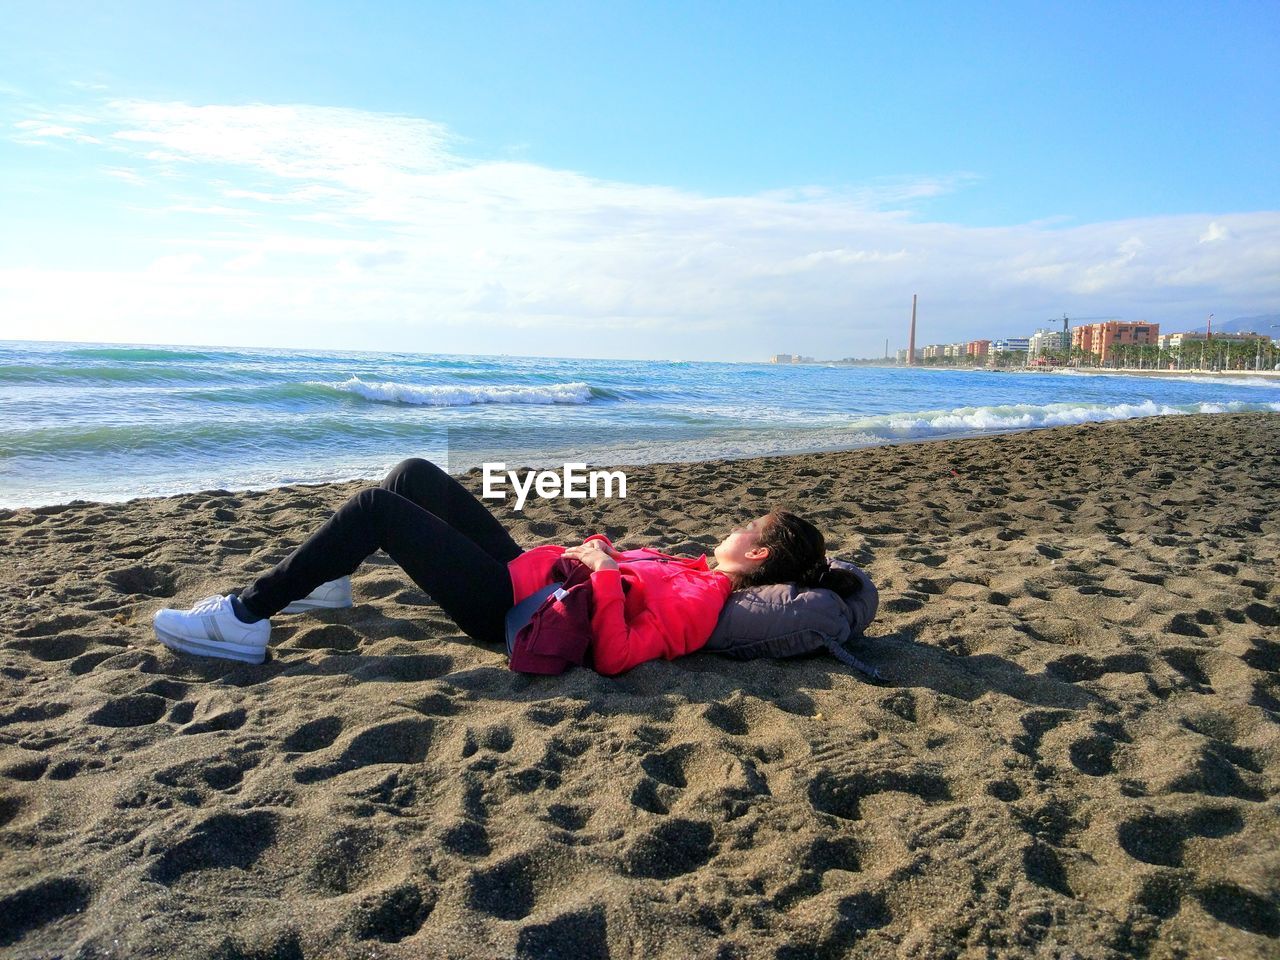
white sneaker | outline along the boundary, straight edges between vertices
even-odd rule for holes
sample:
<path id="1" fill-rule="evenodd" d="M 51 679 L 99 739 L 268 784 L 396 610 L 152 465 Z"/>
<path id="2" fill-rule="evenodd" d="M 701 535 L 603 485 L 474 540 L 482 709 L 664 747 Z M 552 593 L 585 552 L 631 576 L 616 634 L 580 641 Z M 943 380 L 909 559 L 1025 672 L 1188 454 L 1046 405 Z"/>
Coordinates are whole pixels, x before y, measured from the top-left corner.
<path id="1" fill-rule="evenodd" d="M 317 609 L 339 609 L 353 607 L 353 596 L 350 576 L 346 576 L 321 584 L 307 596 L 291 603 L 283 609 L 282 613 L 299 613 Z"/>
<path id="2" fill-rule="evenodd" d="M 264 661 L 270 633 L 270 621 L 266 619 L 250 624 L 243 623 L 235 615 L 229 596 L 211 596 L 200 601 L 190 610 L 162 609 L 155 614 L 153 623 L 156 635 L 165 646 L 180 652 L 259 664 Z"/>

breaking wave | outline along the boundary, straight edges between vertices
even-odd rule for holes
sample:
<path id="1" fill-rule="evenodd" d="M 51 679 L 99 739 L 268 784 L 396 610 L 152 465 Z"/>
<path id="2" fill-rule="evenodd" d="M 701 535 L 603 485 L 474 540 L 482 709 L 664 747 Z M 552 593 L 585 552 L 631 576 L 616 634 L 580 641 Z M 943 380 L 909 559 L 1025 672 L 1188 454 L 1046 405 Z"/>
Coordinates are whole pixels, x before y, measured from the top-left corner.
<path id="1" fill-rule="evenodd" d="M 344 382 L 328 384 L 309 384 L 356 395 L 375 402 L 394 403 L 429 406 L 467 406 L 479 404 L 586 404 L 596 396 L 588 383 L 578 382 L 540 386 L 504 386 L 418 385 L 394 382 L 367 382 L 354 376 Z"/>
<path id="2" fill-rule="evenodd" d="M 1280 403 L 1256 403 L 1241 401 L 1162 404 L 1146 400 L 1136 403 L 1102 404 L 1076 403 L 1055 403 L 1043 405 L 1020 404 L 970 407 L 905 414 L 892 414 L 855 421 L 851 426 L 887 439 L 919 438 L 964 433 L 1044 428 L 1092 422 L 1102 422 L 1152 416 L 1255 411 L 1280 411 Z"/>

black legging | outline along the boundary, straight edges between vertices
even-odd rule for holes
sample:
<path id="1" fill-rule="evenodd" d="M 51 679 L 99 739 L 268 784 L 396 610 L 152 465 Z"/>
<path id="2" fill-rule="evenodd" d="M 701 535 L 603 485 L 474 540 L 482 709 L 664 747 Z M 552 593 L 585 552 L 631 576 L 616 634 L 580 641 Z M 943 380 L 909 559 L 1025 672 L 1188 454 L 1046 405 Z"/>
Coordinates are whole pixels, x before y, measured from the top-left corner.
<path id="1" fill-rule="evenodd" d="M 239 595 L 242 602 L 256 616 L 269 617 L 323 583 L 353 573 L 365 558 L 381 547 L 470 637 L 483 642 L 504 643 L 504 617 L 514 603 L 507 563 L 523 552 L 486 506 L 450 476 L 430 461 L 414 458 L 399 463 L 377 488 L 368 488 L 354 495 L 292 554 Z"/>

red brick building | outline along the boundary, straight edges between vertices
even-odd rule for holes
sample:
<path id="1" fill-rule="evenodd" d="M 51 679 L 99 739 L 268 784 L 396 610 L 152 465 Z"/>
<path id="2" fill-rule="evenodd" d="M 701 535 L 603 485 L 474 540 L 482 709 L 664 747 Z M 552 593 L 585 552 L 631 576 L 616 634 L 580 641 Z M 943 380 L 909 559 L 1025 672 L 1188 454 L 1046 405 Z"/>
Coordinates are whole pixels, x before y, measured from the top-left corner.
<path id="1" fill-rule="evenodd" d="M 1105 321 L 1072 328 L 1072 347 L 1094 354 L 1103 364 L 1114 358 L 1115 347 L 1143 344 L 1157 345 L 1159 335 L 1159 325 L 1154 323 L 1118 321 Z"/>
<path id="2" fill-rule="evenodd" d="M 977 358 L 984 358 L 988 356 L 991 344 L 991 340 L 975 340 L 967 343 L 966 350 L 967 355 Z"/>

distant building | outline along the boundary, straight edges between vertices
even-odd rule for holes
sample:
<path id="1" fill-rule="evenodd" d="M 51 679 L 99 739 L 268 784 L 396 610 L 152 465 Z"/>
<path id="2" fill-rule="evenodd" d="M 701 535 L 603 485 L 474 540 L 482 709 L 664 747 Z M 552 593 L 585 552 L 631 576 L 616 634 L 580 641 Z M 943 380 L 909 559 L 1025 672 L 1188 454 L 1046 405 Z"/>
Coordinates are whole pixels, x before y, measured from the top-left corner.
<path id="1" fill-rule="evenodd" d="M 975 340 L 969 342 L 966 346 L 966 351 L 967 355 L 977 358 L 983 358 L 987 357 L 991 346 L 991 341 L 987 340 Z"/>
<path id="2" fill-rule="evenodd" d="M 1029 338 L 1023 337 L 1017 338 L 1006 338 L 993 341 L 991 348 L 992 352 L 996 353 L 1017 352 L 1028 353 L 1030 342 Z"/>
<path id="3" fill-rule="evenodd" d="M 1116 347 L 1148 344 L 1157 345 L 1159 337 L 1159 324 L 1145 322 L 1105 321 L 1075 327 L 1071 332 L 1071 347 L 1081 349 L 1098 357 L 1100 362 L 1105 363 L 1112 359 Z"/>
<path id="4" fill-rule="evenodd" d="M 794 362 L 795 360 L 794 356 L 789 354 L 776 354 L 771 357 L 770 363 L 777 364 L 789 364 Z"/>
<path id="5" fill-rule="evenodd" d="M 908 348 L 901 348 L 896 353 L 896 359 L 898 363 L 906 364 L 908 360 Z M 915 351 L 915 358 L 918 360 L 923 359 L 923 348 L 918 347 Z"/>
<path id="6" fill-rule="evenodd" d="M 1197 331 L 1167 334 L 1159 336 L 1159 344 L 1161 349 L 1172 350 L 1178 350 L 1184 345 L 1194 343 L 1204 343 L 1208 338 L 1206 333 Z M 1211 339 L 1215 341 L 1221 340 L 1235 342 L 1266 341 L 1270 339 L 1267 335 L 1250 332 L 1236 332 L 1232 333 L 1213 333 Z"/>
<path id="7" fill-rule="evenodd" d="M 1068 343 L 1062 331 L 1049 328 L 1043 328 L 1036 331 L 1028 340 L 1028 351 L 1031 356 L 1040 356 L 1050 352 L 1058 352 L 1066 349 Z"/>
<path id="8" fill-rule="evenodd" d="M 946 346 L 941 344 L 926 345 L 923 349 L 923 359 L 935 359 L 945 356 Z"/>

